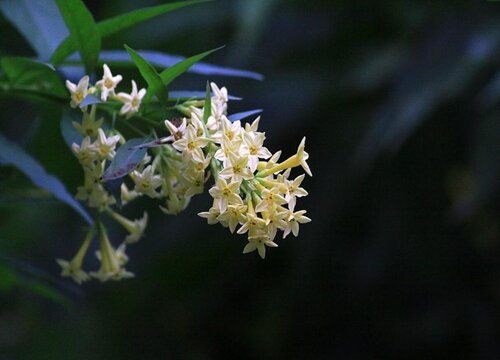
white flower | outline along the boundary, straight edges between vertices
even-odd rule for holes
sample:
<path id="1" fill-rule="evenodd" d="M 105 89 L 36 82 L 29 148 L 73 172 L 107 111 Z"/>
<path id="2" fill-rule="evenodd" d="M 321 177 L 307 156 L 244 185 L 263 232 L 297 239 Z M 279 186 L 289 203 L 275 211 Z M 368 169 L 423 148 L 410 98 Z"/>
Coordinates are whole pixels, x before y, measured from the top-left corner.
<path id="1" fill-rule="evenodd" d="M 90 244 L 96 232 L 93 227 L 88 233 L 77 253 L 70 262 L 60 259 L 56 259 L 57 263 L 61 266 L 62 270 L 61 275 L 65 277 L 71 277 L 75 282 L 79 284 L 90 279 L 90 277 L 86 272 L 81 269 L 84 258 L 88 250 Z"/>
<path id="2" fill-rule="evenodd" d="M 227 89 L 223 87 L 219 89 L 215 82 L 210 84 L 212 91 L 213 95 L 211 98 L 211 115 L 217 120 L 221 119 L 221 118 L 227 111 L 228 94 Z"/>
<path id="3" fill-rule="evenodd" d="M 296 212 L 289 211 L 289 214 L 287 218 L 287 222 L 286 226 L 284 230 L 283 238 L 285 238 L 290 232 L 294 233 L 292 234 L 297 237 L 299 233 L 299 224 L 307 223 L 311 221 L 311 219 L 303 215 L 307 212 L 305 210 L 301 210 Z"/>
<path id="4" fill-rule="evenodd" d="M 238 157 L 232 154 L 229 155 L 231 165 L 225 168 L 219 172 L 219 177 L 224 178 L 230 178 L 236 181 L 243 180 L 241 179 L 249 180 L 253 178 L 253 174 L 247 165 L 248 161 L 248 157 Z"/>
<path id="5" fill-rule="evenodd" d="M 270 158 L 272 154 L 270 152 L 267 148 L 262 145 L 265 139 L 265 135 L 262 133 L 255 134 L 251 133 L 243 132 L 244 143 L 243 147 L 248 154 L 248 166 L 253 173 L 257 168 L 258 163 L 260 158 L 265 159 Z"/>
<path id="6" fill-rule="evenodd" d="M 124 103 L 119 113 L 123 115 L 126 114 L 128 118 L 134 113 L 138 112 L 141 104 L 142 99 L 146 93 L 146 89 L 142 89 L 139 91 L 137 91 L 137 86 L 134 80 L 132 80 L 132 91 L 130 94 L 121 92 L 117 95 L 118 99 Z"/>
<path id="7" fill-rule="evenodd" d="M 236 121 L 232 123 L 226 116 L 221 116 L 221 130 L 215 133 L 212 137 L 216 143 L 220 143 L 223 141 L 223 137 L 226 136 L 230 141 L 234 141 L 241 138 L 241 134 L 242 130 L 241 123 L 240 121 Z"/>
<path id="8" fill-rule="evenodd" d="M 243 224 L 238 230 L 237 233 L 239 234 L 243 234 L 247 232 L 253 232 L 257 230 L 255 229 L 263 229 L 266 225 L 266 221 L 258 217 L 255 213 L 249 211 L 246 215 L 246 220 Z"/>
<path id="9" fill-rule="evenodd" d="M 228 101 L 228 93 L 226 88 L 225 87 L 219 88 L 213 81 L 210 85 L 211 89 L 212 89 L 213 95 L 211 100 L 214 102 L 221 103 L 227 103 Z"/>
<path id="10" fill-rule="evenodd" d="M 97 130 L 103 125 L 104 118 L 98 119 L 100 120 L 95 120 L 96 106 L 92 107 L 90 112 L 84 111 L 83 114 L 83 119 L 81 124 L 77 122 L 73 121 L 72 123 L 74 127 L 78 130 L 78 132 L 84 136 L 88 136 L 93 137 L 97 136 Z"/>
<path id="11" fill-rule="evenodd" d="M 111 136 L 107 138 L 103 130 L 100 127 L 98 130 L 98 137 L 95 146 L 96 150 L 103 159 L 113 160 L 111 159 L 116 155 L 115 149 L 116 145 L 120 140 L 120 136 L 118 135 Z"/>
<path id="12" fill-rule="evenodd" d="M 257 132 L 259 123 L 260 121 L 260 116 L 259 116 L 250 124 L 251 123 L 246 123 L 245 126 L 245 131 L 249 133 L 253 132 Z"/>
<path id="13" fill-rule="evenodd" d="M 241 180 L 236 180 L 229 182 L 223 178 L 218 177 L 216 184 L 209 191 L 210 195 L 215 199 L 218 207 L 221 213 L 225 212 L 227 208 L 228 204 L 243 204 L 243 202 L 239 195 L 240 190 Z"/>
<path id="14" fill-rule="evenodd" d="M 72 144 L 71 148 L 73 152 L 76 156 L 81 164 L 85 166 L 89 166 L 92 161 L 96 159 L 96 149 L 94 144 L 91 144 L 91 140 L 89 136 L 86 136 L 82 141 L 81 145 L 74 143 Z"/>
<path id="15" fill-rule="evenodd" d="M 287 203 L 284 197 L 279 194 L 279 188 L 275 187 L 271 189 L 263 189 L 262 194 L 262 199 L 257 205 L 255 209 L 256 212 L 270 211 L 274 211 L 278 205 L 282 205 Z"/>
<path id="16" fill-rule="evenodd" d="M 205 125 L 209 133 L 213 133 L 217 131 L 219 126 L 219 121 L 213 116 L 209 116 Z M 193 106 L 192 105 L 189 109 L 191 113 L 191 119 L 195 118 L 199 120 L 203 123 L 204 113 L 204 109 L 197 108 Z"/>
<path id="17" fill-rule="evenodd" d="M 148 196 L 154 198 L 158 196 L 158 194 L 155 190 L 162 185 L 163 181 L 160 175 L 154 175 L 154 171 L 151 165 L 148 165 L 143 171 L 142 173 L 137 170 L 133 172 L 132 177 L 135 184 L 135 190 Z"/>
<path id="18" fill-rule="evenodd" d="M 262 213 L 263 218 L 266 222 L 266 228 L 270 239 L 273 240 L 277 234 L 277 230 L 284 230 L 286 226 L 286 222 L 284 219 L 287 215 L 287 210 L 279 212 L 278 211 L 268 212 L 267 211 Z"/>
<path id="19" fill-rule="evenodd" d="M 308 192 L 304 189 L 300 187 L 302 182 L 305 177 L 305 174 L 302 174 L 292 181 L 286 179 L 284 180 L 287 191 L 285 195 L 285 198 L 288 203 L 289 208 L 292 212 L 295 207 L 297 197 L 303 197 L 308 195 Z"/>
<path id="20" fill-rule="evenodd" d="M 257 231 L 248 238 L 249 243 L 244 247 L 243 254 L 245 254 L 257 250 L 260 257 L 263 259 L 265 259 L 266 247 L 277 247 L 279 246 L 269 238 L 268 234 L 263 231 Z"/>
<path id="21" fill-rule="evenodd" d="M 221 213 L 218 206 L 212 206 L 209 210 L 208 212 L 202 212 L 198 213 L 199 216 L 207 219 L 208 224 L 212 225 L 218 223 L 219 221 L 218 217 Z"/>
<path id="22" fill-rule="evenodd" d="M 66 81 L 66 87 L 70 92 L 71 96 L 71 100 L 70 104 L 72 108 L 75 108 L 84 100 L 88 93 L 89 77 L 86 75 L 79 80 L 78 84 L 74 84 L 67 80 Z"/>
<path id="23" fill-rule="evenodd" d="M 123 266 L 128 259 L 124 252 L 125 250 L 125 246 L 119 247 L 118 249 L 114 249 L 110 242 L 106 232 L 102 224 L 99 224 L 99 235 L 100 251 L 96 252 L 96 256 L 101 262 L 101 266 L 98 272 L 93 272 L 89 274 L 101 281 L 116 280 L 135 276 L 133 274 L 125 270 Z"/>
<path id="24" fill-rule="evenodd" d="M 101 100 L 106 101 L 109 95 L 114 95 L 116 86 L 121 82 L 123 76 L 119 75 L 113 76 L 108 66 L 104 63 L 103 68 L 104 72 L 102 80 L 100 80 L 96 83 L 96 87 L 101 88 Z"/>
<path id="25" fill-rule="evenodd" d="M 217 219 L 224 225 L 228 226 L 231 232 L 233 234 L 238 224 L 243 224 L 245 221 L 245 214 L 247 210 L 247 206 L 242 204 L 232 204 L 228 206 L 226 211 L 219 215 Z"/>
<path id="26" fill-rule="evenodd" d="M 170 131 L 171 135 L 164 139 L 164 142 L 171 142 L 179 140 L 183 138 L 186 131 L 187 122 L 185 117 L 184 117 L 179 125 L 175 125 L 174 123 L 169 120 L 165 120 L 165 125 L 168 129 Z"/>
<path id="27" fill-rule="evenodd" d="M 179 151 L 183 152 L 184 159 L 187 160 L 192 158 L 195 161 L 200 162 L 204 162 L 204 156 L 202 148 L 204 148 L 208 144 L 210 140 L 206 138 L 197 136 L 196 130 L 192 124 L 187 127 L 186 137 L 178 140 L 173 143 L 172 146 Z"/>
<path id="28" fill-rule="evenodd" d="M 121 192 L 120 199 L 121 197 L 121 202 L 123 206 L 127 204 L 128 202 L 132 201 L 140 195 L 134 190 L 129 190 L 125 183 L 126 182 L 123 182 L 120 188 Z"/>
<path id="29" fill-rule="evenodd" d="M 309 154 L 304 150 L 305 146 L 305 142 L 306 138 L 304 136 L 299 146 L 297 152 L 297 157 L 300 163 L 300 164 L 307 174 L 312 177 L 312 173 L 306 161 L 309 157 Z"/>
<path id="30" fill-rule="evenodd" d="M 213 157 L 222 162 L 224 167 L 230 167 L 230 154 L 239 154 L 242 141 L 242 139 L 238 139 L 234 141 L 230 141 L 228 137 L 223 135 L 222 140 L 222 144 L 221 142 L 220 147 L 215 153 Z"/>

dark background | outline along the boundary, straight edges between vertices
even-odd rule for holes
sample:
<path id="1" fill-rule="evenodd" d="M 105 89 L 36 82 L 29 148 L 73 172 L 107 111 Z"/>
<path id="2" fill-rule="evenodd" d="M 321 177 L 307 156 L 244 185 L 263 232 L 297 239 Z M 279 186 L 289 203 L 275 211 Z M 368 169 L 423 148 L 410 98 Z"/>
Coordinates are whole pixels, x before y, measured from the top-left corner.
<path id="1" fill-rule="evenodd" d="M 173 84 L 174 89 L 203 89 L 207 79 L 228 87 L 231 93 L 245 98 L 240 104 L 229 103 L 231 112 L 263 107 L 262 125 L 271 152 L 282 148 L 286 156 L 293 153 L 304 134 L 314 176 L 302 183 L 311 195 L 297 203 L 314 221 L 301 227 L 299 238 L 287 237 L 262 260 L 255 254 L 240 255 L 245 241 L 220 226 L 209 226 L 195 214 L 210 207 L 209 195 L 196 196 L 187 210 L 177 216 L 165 216 L 153 201 L 140 200 L 125 211 L 129 217 L 138 217 L 146 206 L 151 216 L 146 238 L 129 250 L 135 279 L 102 284 L 95 281 L 79 287 L 59 277 L 55 257 L 70 258 L 83 238 L 81 217 L 61 203 L 38 199 L 28 180 L 11 168 L 0 168 L 0 251 L 2 258 L 0 296 L 0 359 L 112 359 L 116 358 L 249 359 L 288 358 L 337 359 L 440 358 L 500 359 L 500 227 L 499 204 L 500 146 L 500 2 L 474 1 L 333 1 L 221 0 L 176 11 L 103 41 L 106 48 L 119 50 L 124 42 L 137 49 L 154 49 L 188 56 L 225 44 L 226 48 L 209 57 L 208 62 L 264 73 L 265 81 L 186 74 Z M 21 144 L 74 192 L 81 179 L 81 170 L 60 136 L 58 115 L 52 108 L 12 98 L 0 98 L 0 131 Z M 5 19 L 0 19 L 0 55 L 33 55 L 27 43 Z M 160 1 L 85 1 L 97 20 Z M 112 239 L 122 238 L 123 232 L 117 227 L 111 229 Z M 125 71 L 126 80 L 139 74 Z"/>

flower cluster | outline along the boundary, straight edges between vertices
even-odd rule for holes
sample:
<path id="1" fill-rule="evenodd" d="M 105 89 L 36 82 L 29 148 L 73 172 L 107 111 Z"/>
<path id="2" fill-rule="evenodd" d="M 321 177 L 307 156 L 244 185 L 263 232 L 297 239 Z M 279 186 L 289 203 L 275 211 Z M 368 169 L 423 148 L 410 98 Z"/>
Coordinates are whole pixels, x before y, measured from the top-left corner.
<path id="1" fill-rule="evenodd" d="M 283 231 L 283 239 L 291 232 L 297 237 L 299 230 L 299 224 L 311 221 L 305 214 L 305 210 L 295 211 L 296 199 L 307 195 L 307 191 L 300 187 L 305 175 L 303 174 L 294 179 L 290 179 L 290 169 L 301 165 L 307 174 L 312 175 L 307 163 L 308 155 L 304 150 L 305 138 L 301 142 L 296 154 L 278 164 L 281 150 L 273 155 L 264 145 L 265 133 L 258 131 L 259 118 L 242 126 L 240 121 L 231 122 L 226 116 L 227 105 L 227 92 L 225 88 L 219 90 L 215 84 L 211 84 L 213 92 L 217 94 L 212 100 L 212 116 L 208 119 L 203 141 L 210 140 L 210 146 L 205 151 L 208 157 L 213 157 L 213 173 L 216 184 L 208 191 L 213 198 L 213 205 L 208 211 L 198 214 L 202 217 L 206 218 L 209 224 L 219 223 L 228 228 L 232 233 L 239 227 L 237 234 L 247 234 L 248 242 L 244 248 L 243 254 L 257 250 L 261 258 L 265 257 L 266 247 L 278 247 L 274 240 L 278 230 Z M 174 147 L 184 138 L 173 143 Z"/>
<path id="2" fill-rule="evenodd" d="M 111 208 L 117 201 L 114 196 L 107 191 L 102 180 L 106 164 L 115 157 L 117 145 L 125 142 L 123 136 L 115 130 L 106 132 L 103 127 L 104 118 L 97 119 L 96 112 L 98 106 L 94 104 L 89 106 L 82 106 L 82 122 L 72 122 L 74 126 L 82 136 L 81 144 L 73 143 L 71 148 L 82 167 L 84 175 L 83 185 L 78 187 L 76 198 L 87 203 L 89 207 L 107 215 L 125 228 L 128 233 L 123 242 L 116 248 L 112 246 L 104 226 L 100 221 L 91 227 L 79 250 L 72 260 L 68 261 L 58 259 L 57 261 L 62 268 L 62 275 L 72 277 L 75 282 L 80 283 L 93 277 L 103 281 L 116 280 L 133 276 L 133 274 L 125 270 L 124 266 L 128 260 L 125 251 L 127 245 L 138 241 L 142 236 L 146 227 L 148 217 L 146 211 L 141 219 L 129 220 Z M 89 94 L 100 94 L 101 101 L 106 102 L 117 101 L 123 104 L 119 114 L 130 116 L 139 111 L 140 102 L 146 91 L 144 88 L 138 92 L 136 84 L 132 80 L 132 94 L 122 93 L 115 94 L 115 88 L 122 79 L 121 75 L 113 76 L 108 66 L 104 64 L 104 74 L 102 79 L 97 82 L 95 86 L 89 86 L 89 79 L 86 75 L 76 84 L 67 81 L 66 85 L 71 94 L 71 106 L 75 107 L 80 105 Z M 84 258 L 96 233 L 99 239 L 99 249 L 95 254 L 101 264 L 100 270 L 88 273 L 82 269 Z M 146 156 L 137 169 L 142 169 L 150 158 Z"/>
<path id="3" fill-rule="evenodd" d="M 300 167 L 312 177 L 307 161 L 309 156 L 305 150 L 305 138 L 301 141 L 296 153 L 280 163 L 281 150 L 272 154 L 264 144 L 266 137 L 264 132 L 259 131 L 260 117 L 249 123 L 243 124 L 240 120 L 232 121 L 228 115 L 228 93 L 225 87 L 220 88 L 214 83 L 210 84 L 211 96 L 209 105 L 203 100 L 189 99 L 173 106 L 180 116 L 163 120 L 168 135 L 152 142 L 145 141 L 141 147 L 150 149 L 133 169 L 127 169 L 129 185 L 122 181 L 119 200 L 108 191 L 102 179 L 109 162 L 114 160 L 119 145 L 124 146 L 126 140 L 116 128 L 106 129 L 105 118 L 97 118 L 97 107 L 102 103 L 92 102 L 86 106 L 84 102 L 88 95 L 97 96 L 104 105 L 120 104 L 121 109 L 116 108 L 115 115 L 142 120 L 158 125 L 141 115 L 141 103 L 146 92 L 145 88 L 138 91 L 136 83 L 132 81 L 132 93 L 115 93 L 117 85 L 123 80 L 121 75 L 113 76 L 108 66 L 104 65 L 104 76 L 93 86 L 89 86 L 89 79 L 86 75 L 76 84 L 66 82 L 71 95 L 71 106 L 82 108 L 82 121 L 73 124 L 82 136 L 82 142 L 72 144 L 72 150 L 83 168 L 84 182 L 77 190 L 77 198 L 85 202 L 98 213 L 98 220 L 91 228 L 74 258 L 70 261 L 57 260 L 63 270 L 62 275 L 72 277 L 78 284 L 94 276 L 102 281 L 134 276 L 123 267 L 129 261 L 125 251 L 127 245 L 138 241 L 143 235 L 147 222 L 147 213 L 140 219 L 130 221 L 113 208 L 118 200 L 123 205 L 141 196 L 157 199 L 163 204 L 159 208 L 167 214 L 176 214 L 185 209 L 194 195 L 202 193 L 208 180 L 213 177 L 213 185 L 208 191 L 214 200 L 209 210 L 198 214 L 212 224 L 219 223 L 233 233 L 246 234 L 247 241 L 242 253 L 247 253 L 257 250 L 260 257 L 265 258 L 266 247 L 277 247 L 275 240 L 279 229 L 284 238 L 291 233 L 298 237 L 299 225 L 310 222 L 305 210 L 296 210 L 297 198 L 306 196 L 308 192 L 301 187 L 305 174 L 292 178 L 290 169 Z M 101 218 L 102 213 L 123 226 L 128 233 L 122 244 L 115 248 L 111 243 Z M 95 255 L 101 263 L 100 271 L 87 273 L 82 268 L 84 258 L 96 233 L 99 239 L 99 249 Z"/>

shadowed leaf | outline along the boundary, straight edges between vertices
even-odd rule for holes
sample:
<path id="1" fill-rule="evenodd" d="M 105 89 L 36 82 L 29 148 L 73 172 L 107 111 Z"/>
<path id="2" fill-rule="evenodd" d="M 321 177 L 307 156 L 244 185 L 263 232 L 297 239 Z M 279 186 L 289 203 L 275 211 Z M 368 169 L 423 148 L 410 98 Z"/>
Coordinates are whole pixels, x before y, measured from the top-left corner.
<path id="1" fill-rule="evenodd" d="M 48 60 L 53 52 L 61 41 L 69 34 L 67 29 L 53 0 L 2 0 L 0 3 L 0 10 L 7 19 L 13 24 L 29 43 L 43 61 Z"/>
<path id="2" fill-rule="evenodd" d="M 14 166 L 27 176 L 34 184 L 46 190 L 54 195 L 58 199 L 69 205 L 75 210 L 90 224 L 93 222 L 91 218 L 81 205 L 78 203 L 66 189 L 63 183 L 55 176 L 47 173 L 41 165 L 20 147 L 0 134 L 0 157 L 5 164 Z"/>
<path id="3" fill-rule="evenodd" d="M 235 121 L 244 119 L 260 113 L 264 110 L 261 109 L 254 109 L 256 110 L 251 110 L 243 112 L 233 114 L 228 116 L 228 119 L 233 122 Z"/>
<path id="4" fill-rule="evenodd" d="M 136 168 L 143 159 L 147 151 L 145 148 L 137 147 L 145 142 L 146 139 L 136 138 L 129 140 L 124 144 L 119 147 L 111 163 L 105 171 L 103 176 L 103 180 L 106 181 L 122 177 L 128 174 Z"/>
<path id="5" fill-rule="evenodd" d="M 21 91 L 24 89 L 28 92 L 32 92 L 39 93 L 45 96 L 49 95 L 61 99 L 68 99 L 68 93 L 61 80 L 53 68 L 43 63 L 38 61 L 20 57 L 3 57 L 0 63 L 14 91 L 17 89 Z"/>
<path id="6" fill-rule="evenodd" d="M 106 20 L 97 23 L 97 28 L 101 38 L 108 36 L 126 29 L 140 23 L 169 12 L 180 8 L 199 3 L 210 1 L 211 0 L 196 0 L 192 1 L 187 1 L 165 4 L 152 7 L 148 7 L 132 11 L 128 13 L 122 14 Z M 55 64 L 59 64 L 71 54 L 77 50 L 77 42 L 75 36 L 70 35 L 57 47 L 52 56 L 51 61 Z"/>

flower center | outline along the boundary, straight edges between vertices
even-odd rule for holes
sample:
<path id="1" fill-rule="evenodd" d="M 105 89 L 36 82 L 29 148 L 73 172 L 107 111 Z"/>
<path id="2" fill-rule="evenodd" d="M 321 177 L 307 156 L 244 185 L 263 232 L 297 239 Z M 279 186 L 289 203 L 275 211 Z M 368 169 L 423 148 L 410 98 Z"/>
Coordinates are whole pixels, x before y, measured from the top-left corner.
<path id="1" fill-rule="evenodd" d="M 77 101 L 78 102 L 84 101 L 83 100 L 83 93 L 81 91 L 77 91 L 75 94 L 75 98 Z"/>
<path id="2" fill-rule="evenodd" d="M 105 87 L 109 89 L 112 89 L 113 87 L 113 81 L 110 79 L 106 79 L 104 82 Z"/>

